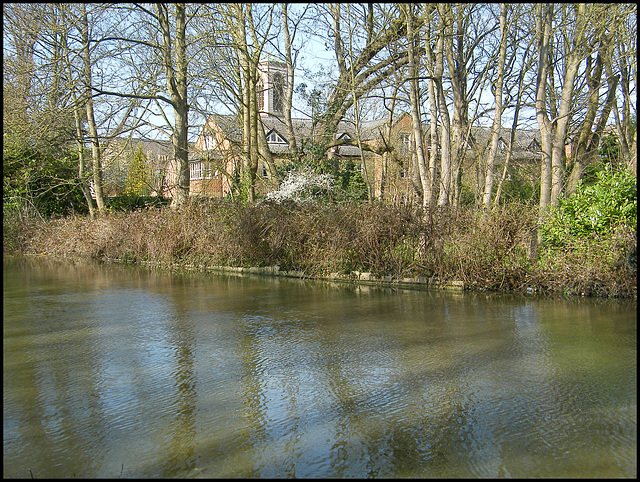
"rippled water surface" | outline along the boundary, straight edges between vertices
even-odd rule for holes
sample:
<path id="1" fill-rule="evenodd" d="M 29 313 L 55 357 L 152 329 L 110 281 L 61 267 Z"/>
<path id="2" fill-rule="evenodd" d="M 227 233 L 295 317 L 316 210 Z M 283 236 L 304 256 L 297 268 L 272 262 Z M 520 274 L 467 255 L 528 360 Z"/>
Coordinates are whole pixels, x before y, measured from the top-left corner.
<path id="1" fill-rule="evenodd" d="M 158 273 L 126 267 L 81 263 L 21 260 L 3 263 L 3 477 L 617 477 L 637 477 L 636 301 L 541 299 L 516 296 L 381 289 L 295 280 Z"/>

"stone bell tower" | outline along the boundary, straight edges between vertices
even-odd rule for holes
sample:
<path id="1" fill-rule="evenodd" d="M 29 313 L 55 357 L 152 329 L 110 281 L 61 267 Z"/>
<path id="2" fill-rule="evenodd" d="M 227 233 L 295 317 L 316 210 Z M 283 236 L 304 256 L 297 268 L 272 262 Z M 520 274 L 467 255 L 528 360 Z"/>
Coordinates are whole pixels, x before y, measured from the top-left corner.
<path id="1" fill-rule="evenodd" d="M 257 88 L 258 108 L 262 117 L 271 116 L 275 116 L 282 117 L 284 113 L 287 78 L 287 69 L 285 63 L 268 54 L 263 56 L 257 70 L 259 77 L 257 84 Z"/>

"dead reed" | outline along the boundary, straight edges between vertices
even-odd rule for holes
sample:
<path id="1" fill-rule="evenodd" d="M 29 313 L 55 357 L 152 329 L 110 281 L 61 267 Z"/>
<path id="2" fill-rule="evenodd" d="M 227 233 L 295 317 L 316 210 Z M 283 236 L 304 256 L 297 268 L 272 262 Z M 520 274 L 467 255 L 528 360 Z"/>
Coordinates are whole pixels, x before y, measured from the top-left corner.
<path id="1" fill-rule="evenodd" d="M 107 258 L 136 263 L 145 262 L 161 266 L 190 265 L 205 268 L 212 266 L 278 266 L 283 270 L 301 271 L 310 276 L 359 271 L 397 279 L 419 276 L 440 282 L 459 280 L 473 290 L 522 291 L 534 289 L 541 292 L 609 296 L 636 296 L 636 269 L 630 266 L 630 252 L 635 253 L 635 230 L 620 231 L 610 238 L 580 242 L 561 250 L 543 247 L 535 260 L 530 259 L 528 249 L 537 216 L 534 208 L 514 203 L 508 204 L 485 218 L 479 210 L 441 208 L 426 212 L 412 205 L 389 205 L 378 202 L 335 204 L 260 203 L 254 206 L 219 200 L 193 200 L 177 211 L 166 208 L 152 208 L 131 212 L 115 212 L 98 219 L 76 216 L 53 220 L 32 220 L 16 224 L 4 222 L 3 246 L 13 253 L 46 254 L 62 257 Z"/>

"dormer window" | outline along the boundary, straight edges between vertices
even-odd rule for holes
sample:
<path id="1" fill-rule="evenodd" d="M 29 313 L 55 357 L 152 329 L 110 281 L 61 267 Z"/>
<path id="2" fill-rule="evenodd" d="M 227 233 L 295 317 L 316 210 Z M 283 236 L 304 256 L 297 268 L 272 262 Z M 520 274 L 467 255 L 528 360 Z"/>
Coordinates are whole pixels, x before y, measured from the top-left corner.
<path id="1" fill-rule="evenodd" d="M 287 144 L 287 141 L 280 135 L 274 130 L 269 133 L 267 137 L 267 142 L 273 144 Z"/>
<path id="2" fill-rule="evenodd" d="M 540 151 L 540 145 L 536 139 L 533 139 L 527 148 L 529 151 L 536 152 Z"/>
<path id="3" fill-rule="evenodd" d="M 337 138 L 340 139 L 351 140 L 352 138 L 350 134 L 345 132 L 346 133 L 344 133 Z"/>

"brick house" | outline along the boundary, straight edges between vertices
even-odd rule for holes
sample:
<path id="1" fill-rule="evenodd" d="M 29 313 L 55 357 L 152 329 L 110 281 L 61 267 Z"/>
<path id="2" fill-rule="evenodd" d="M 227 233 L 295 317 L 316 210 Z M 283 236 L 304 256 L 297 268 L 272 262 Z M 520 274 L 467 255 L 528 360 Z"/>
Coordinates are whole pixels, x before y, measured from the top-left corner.
<path id="1" fill-rule="evenodd" d="M 393 153 L 383 156 L 367 150 L 360 151 L 357 145 L 345 145 L 334 147 L 327 153 L 329 157 L 354 162 L 367 179 L 374 197 L 390 199 L 410 199 L 416 194 L 412 184 L 419 179 L 415 164 L 412 160 L 415 153 L 410 113 L 402 113 L 396 117 L 391 128 L 390 139 L 386 139 L 388 118 L 361 122 L 360 141 L 373 147 L 379 147 L 384 143 L 394 146 Z M 215 114 L 209 115 L 201 132 L 189 153 L 190 181 L 190 196 L 224 197 L 231 194 L 233 179 L 240 168 L 242 129 L 240 116 Z M 284 90 L 287 80 L 286 65 L 273 59 L 259 63 L 258 101 L 268 146 L 275 164 L 279 166 L 286 162 L 289 143 L 288 132 L 283 116 L 284 100 Z M 483 160 L 487 153 L 491 129 L 487 127 L 474 127 L 471 131 L 463 163 L 466 174 L 471 169 L 476 171 L 476 183 L 479 187 L 483 182 Z M 522 164 L 532 165 L 541 158 L 538 130 L 518 130 L 510 163 L 515 166 Z M 256 192 L 263 194 L 278 187 L 266 163 L 260 162 L 257 169 Z M 296 143 L 300 146 L 314 136 L 312 119 L 296 118 L 293 122 Z M 356 130 L 353 122 L 341 121 L 334 136 L 335 139 L 350 138 L 356 143 Z M 175 161 L 169 160 L 166 165 L 165 195 L 172 196 L 171 188 L 177 179 Z M 510 130 L 502 128 L 499 142 L 498 165 L 503 157 L 508 144 Z M 429 152 L 429 125 L 423 126 L 425 153 Z"/>

